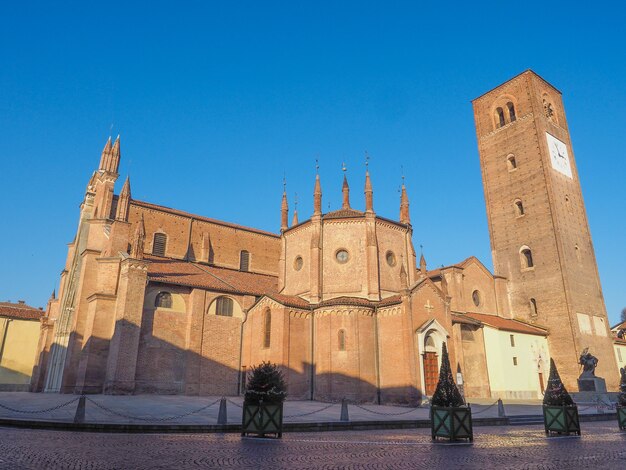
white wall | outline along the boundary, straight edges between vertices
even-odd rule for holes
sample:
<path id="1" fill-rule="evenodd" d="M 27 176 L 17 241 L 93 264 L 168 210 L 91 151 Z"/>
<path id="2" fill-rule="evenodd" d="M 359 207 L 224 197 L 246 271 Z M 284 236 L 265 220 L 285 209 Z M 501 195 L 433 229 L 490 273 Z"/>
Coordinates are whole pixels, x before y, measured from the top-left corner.
<path id="1" fill-rule="evenodd" d="M 547 383 L 549 372 L 549 351 L 546 337 L 500 330 L 484 325 L 485 350 L 492 397 L 497 398 L 510 398 L 527 399 L 542 398 L 542 392 L 539 379 L 539 371 L 543 374 L 544 388 Z M 513 335 L 515 347 L 511 345 L 511 335 Z M 514 365 L 513 357 L 517 358 L 517 365 Z"/>

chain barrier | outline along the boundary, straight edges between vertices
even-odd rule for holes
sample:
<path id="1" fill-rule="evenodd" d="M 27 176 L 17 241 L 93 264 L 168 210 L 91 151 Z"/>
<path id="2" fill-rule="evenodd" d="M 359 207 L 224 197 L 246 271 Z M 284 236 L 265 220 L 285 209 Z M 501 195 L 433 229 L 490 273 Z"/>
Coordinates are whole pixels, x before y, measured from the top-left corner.
<path id="1" fill-rule="evenodd" d="M 405 415 L 418 410 L 421 408 L 412 408 L 406 411 L 400 412 L 384 412 L 376 411 L 372 410 L 360 405 L 356 404 L 351 404 L 351 406 L 354 406 L 367 412 L 378 415 L 389 416 L 396 416 Z"/>
<path id="2" fill-rule="evenodd" d="M 22 410 L 16 409 L 6 405 L 0 404 L 0 408 L 2 408 L 13 412 L 29 414 L 34 414 L 50 412 L 62 408 L 71 404 L 78 401 L 81 397 L 77 397 L 67 402 L 45 409 L 41 410 Z"/>
<path id="3" fill-rule="evenodd" d="M 320 409 L 311 412 L 307 412 L 298 414 L 289 415 L 285 415 L 284 418 L 292 418 L 309 416 L 326 410 L 330 408 L 336 404 L 332 403 Z"/>
<path id="4" fill-rule="evenodd" d="M 235 402 L 228 398 L 227 397 L 227 402 L 241 409 L 243 409 L 243 406 Z"/>
<path id="5" fill-rule="evenodd" d="M 476 415 L 485 412 L 490 409 L 494 406 L 498 404 L 498 400 L 495 400 L 497 401 L 490 405 L 486 408 L 480 411 L 475 412 L 473 411 L 472 410 L 472 415 Z"/>
<path id="6" fill-rule="evenodd" d="M 132 420 L 136 420 L 150 422 L 158 422 L 169 421 L 186 417 L 203 411 L 220 402 L 221 398 L 216 400 L 213 402 L 200 408 L 178 415 L 166 417 L 142 417 L 130 415 L 113 410 L 105 406 L 100 404 L 92 399 L 86 396 L 86 400 L 108 413 Z"/>

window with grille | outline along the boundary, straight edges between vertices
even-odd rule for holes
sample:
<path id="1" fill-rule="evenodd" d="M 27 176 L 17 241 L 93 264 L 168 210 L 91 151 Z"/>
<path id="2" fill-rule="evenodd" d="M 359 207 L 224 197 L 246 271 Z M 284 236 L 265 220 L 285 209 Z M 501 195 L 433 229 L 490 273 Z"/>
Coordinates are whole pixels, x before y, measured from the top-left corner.
<path id="1" fill-rule="evenodd" d="M 271 313 L 268 309 L 264 314 L 264 318 L 263 320 L 264 324 L 263 331 L 263 348 L 270 348 L 271 336 Z"/>
<path id="2" fill-rule="evenodd" d="M 338 332 L 338 348 L 341 352 L 346 350 L 346 335 L 345 330 L 341 329 Z"/>
<path id="3" fill-rule="evenodd" d="M 243 249 L 240 253 L 240 271 L 249 271 L 249 261 L 250 255 L 248 251 L 244 250 Z"/>
<path id="4" fill-rule="evenodd" d="M 227 297 L 219 297 L 216 301 L 216 315 L 232 317 L 233 315 L 233 300 Z"/>
<path id="5" fill-rule="evenodd" d="M 516 115 L 515 108 L 512 102 L 508 102 L 507 105 L 507 110 L 508 108 L 510 122 L 512 122 L 516 121 Z"/>
<path id="6" fill-rule="evenodd" d="M 499 106 L 496 110 L 496 121 L 497 127 L 501 127 L 505 125 L 505 119 L 504 110 L 500 107 Z"/>
<path id="7" fill-rule="evenodd" d="M 155 233 L 153 241 L 153 248 L 152 253 L 157 256 L 165 256 L 167 240 L 167 235 L 163 233 Z"/>
<path id="8" fill-rule="evenodd" d="M 168 292 L 161 292 L 156 296 L 155 301 L 155 307 L 160 308 L 172 308 L 172 295 Z"/>

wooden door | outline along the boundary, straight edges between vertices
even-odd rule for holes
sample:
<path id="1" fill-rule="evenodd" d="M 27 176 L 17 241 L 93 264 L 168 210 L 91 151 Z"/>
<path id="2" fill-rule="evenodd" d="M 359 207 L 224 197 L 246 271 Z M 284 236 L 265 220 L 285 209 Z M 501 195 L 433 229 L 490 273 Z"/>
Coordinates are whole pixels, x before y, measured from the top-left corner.
<path id="1" fill-rule="evenodd" d="M 424 377 L 425 383 L 425 395 L 432 396 L 434 393 L 437 385 L 439 372 L 437 354 L 434 352 L 425 352 L 423 356 Z"/>

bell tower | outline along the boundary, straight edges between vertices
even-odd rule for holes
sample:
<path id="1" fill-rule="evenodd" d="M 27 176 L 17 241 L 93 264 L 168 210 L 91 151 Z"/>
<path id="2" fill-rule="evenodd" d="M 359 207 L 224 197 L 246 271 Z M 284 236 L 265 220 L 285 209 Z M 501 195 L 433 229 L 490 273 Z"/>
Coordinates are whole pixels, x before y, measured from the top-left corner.
<path id="1" fill-rule="evenodd" d="M 615 389 L 617 382 L 617 368 L 599 276 L 561 94 L 558 90 L 532 71 L 528 70 L 472 101 L 474 113 L 495 274 L 508 278 L 507 295 L 513 317 L 548 327 L 550 353 L 557 363 L 562 378 L 570 391 L 578 390 L 576 380 L 580 373 L 579 356 L 585 347 L 600 360 L 595 374 L 605 378 L 610 388 Z"/>

